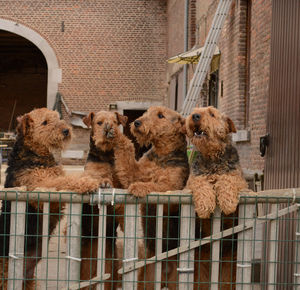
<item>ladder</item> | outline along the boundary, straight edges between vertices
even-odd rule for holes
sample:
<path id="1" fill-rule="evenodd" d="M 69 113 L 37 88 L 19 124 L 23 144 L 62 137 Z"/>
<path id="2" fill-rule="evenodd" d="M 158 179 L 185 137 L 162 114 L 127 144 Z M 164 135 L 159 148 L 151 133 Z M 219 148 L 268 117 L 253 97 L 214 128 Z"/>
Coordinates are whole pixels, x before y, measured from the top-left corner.
<path id="1" fill-rule="evenodd" d="M 221 31 L 225 22 L 226 17 L 230 8 L 232 0 L 220 0 L 215 14 L 212 23 L 211 27 L 205 42 L 203 50 L 201 54 L 200 59 L 196 67 L 195 72 L 190 85 L 186 98 L 185 98 L 182 110 L 182 115 L 185 117 L 190 114 L 191 110 L 195 107 L 199 99 L 201 90 L 205 79 L 208 72 L 215 49 L 220 36 Z"/>

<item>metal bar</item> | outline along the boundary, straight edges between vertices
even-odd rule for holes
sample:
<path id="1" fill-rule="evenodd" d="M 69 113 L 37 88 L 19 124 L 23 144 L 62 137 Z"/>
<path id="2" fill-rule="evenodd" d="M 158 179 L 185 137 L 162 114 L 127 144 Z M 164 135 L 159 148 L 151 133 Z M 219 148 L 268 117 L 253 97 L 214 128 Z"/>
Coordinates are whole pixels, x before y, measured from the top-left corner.
<path id="1" fill-rule="evenodd" d="M 108 206 L 99 204 L 99 213 L 98 234 L 98 241 L 97 270 L 97 276 L 100 277 L 105 275 L 105 261 L 106 241 L 106 223 L 107 207 Z M 99 283 L 97 286 L 97 290 L 101 290 L 104 289 L 104 283 Z"/>
<path id="2" fill-rule="evenodd" d="M 66 259 L 69 259 L 66 263 L 67 287 L 69 287 L 70 283 L 72 284 L 80 281 L 81 247 L 80 243 L 81 241 L 81 220 L 82 208 L 81 204 L 69 204 L 67 226 L 67 254 Z"/>
<path id="3" fill-rule="evenodd" d="M 65 288 L 62 288 L 62 290 L 71 290 L 69 289 L 75 290 L 82 289 L 82 288 L 91 286 L 96 284 L 100 282 L 98 281 L 104 281 L 110 278 L 110 274 L 104 274 L 103 276 L 99 276 L 95 277 L 92 279 L 88 281 L 82 282 L 80 284 L 76 283 L 69 286 Z"/>
<path id="4" fill-rule="evenodd" d="M 245 230 L 238 234 L 237 260 L 236 288 L 237 289 L 241 289 L 245 290 L 251 289 L 251 276 L 252 264 L 251 262 L 252 258 L 252 254 L 253 232 L 252 228 L 245 228 Z M 239 224 L 246 227 L 247 220 L 253 219 L 255 211 L 255 205 L 239 205 Z"/>
<path id="5" fill-rule="evenodd" d="M 99 204 L 99 198 L 97 194 L 93 195 L 82 195 L 74 193 L 52 192 L 49 196 L 49 192 L 41 192 L 11 191 L 0 191 L 0 199 L 3 199 L 12 201 L 16 200 L 23 201 L 58 202 L 67 203 L 84 203 Z M 257 202 L 264 203 L 287 203 L 289 199 L 300 203 L 300 188 L 291 188 L 287 189 L 268 190 L 257 192 L 240 192 L 240 204 L 256 204 Z M 176 204 L 180 203 L 183 204 L 192 204 L 192 196 L 190 190 L 183 190 L 181 191 L 155 192 L 147 195 L 147 198 L 138 198 L 138 204 L 157 204 L 157 197 L 159 194 L 159 203 L 162 204 L 169 204 L 167 203 Z M 125 204 L 125 200 L 127 204 L 134 204 L 137 202 L 137 198 L 130 194 L 125 190 L 119 189 L 115 189 L 115 195 L 114 204 Z M 111 204 L 112 198 L 112 189 L 105 189 L 102 193 L 100 204 Z"/>
<path id="6" fill-rule="evenodd" d="M 160 204 L 158 205 L 157 206 L 157 213 L 156 224 L 157 222 L 156 229 L 156 255 L 158 255 L 162 253 L 162 249 L 163 229 L 163 206 L 164 205 Z M 157 262 L 155 266 L 155 290 L 160 290 L 161 288 L 161 284 L 162 264 L 161 262 Z"/>
<path id="7" fill-rule="evenodd" d="M 25 221 L 26 217 L 25 218 L 26 206 L 26 202 L 15 201 L 17 202 L 11 202 L 10 228 L 10 235 L 9 254 L 8 277 L 8 290 L 18 289 L 22 289 L 23 280 L 24 250 Z"/>
<path id="8" fill-rule="evenodd" d="M 183 105 L 182 114 L 185 116 L 187 116 L 196 104 L 199 98 L 203 83 L 208 72 L 209 66 L 217 43 L 220 35 L 221 30 L 225 22 L 226 17 L 230 7 L 232 0 L 220 0 L 214 16 L 210 30 L 206 39 L 203 51 L 201 54 L 200 59 L 197 65 L 195 73 L 192 79 L 188 93 Z"/>
<path id="9" fill-rule="evenodd" d="M 267 260 L 268 266 L 268 290 L 276 289 L 277 271 L 277 266 L 278 252 L 277 254 L 278 248 L 278 235 L 279 233 L 278 220 L 272 220 L 274 221 L 270 221 L 270 239 L 268 247 L 268 252 L 269 250 L 268 257 L 268 262 Z M 274 204 L 270 206 L 272 207 L 270 212 L 274 212 L 274 213 L 278 211 L 278 205 Z"/>
<path id="10" fill-rule="evenodd" d="M 194 249 L 190 250 L 180 254 L 179 261 L 179 267 L 177 270 L 179 276 L 178 281 L 179 279 L 180 289 L 187 290 L 192 290 L 194 286 L 193 284 L 194 280 Z M 180 245 L 189 245 L 195 238 L 195 210 L 193 205 L 181 205 L 180 233 Z"/>
<path id="11" fill-rule="evenodd" d="M 189 244 L 191 245 L 184 245 L 166 252 L 165 252 L 158 256 L 154 256 L 150 258 L 145 261 L 140 261 L 134 264 L 136 266 L 125 266 L 118 271 L 119 274 L 126 273 L 136 270 L 146 265 L 155 263 L 164 259 L 169 256 L 171 256 L 185 252 L 198 247 L 212 242 L 212 241 L 227 237 L 232 235 L 252 228 L 255 224 L 257 225 L 265 223 L 269 220 L 275 219 L 292 212 L 298 210 L 299 204 L 295 204 L 281 210 L 276 213 L 271 213 L 264 216 L 256 217 L 256 220 L 247 222 L 244 224 L 239 224 L 239 225 L 204 238 L 203 239 L 194 241 Z"/>
<path id="12" fill-rule="evenodd" d="M 50 203 L 46 202 L 44 202 L 43 207 L 43 230 L 42 235 L 43 233 L 42 240 L 42 259 L 41 272 L 40 274 L 42 278 L 41 283 L 41 289 L 47 289 L 48 268 L 48 244 L 49 236 L 48 238 L 49 233 L 48 228 L 49 230 L 50 212 Z"/>
<path id="13" fill-rule="evenodd" d="M 295 236 L 295 259 L 294 276 L 294 283 L 299 286 L 300 284 L 300 212 L 298 208 L 297 215 L 297 226 Z"/>
<path id="14" fill-rule="evenodd" d="M 219 270 L 220 250 L 220 242 L 218 239 L 217 241 L 213 241 L 212 246 L 212 255 L 211 276 L 211 290 L 218 290 L 219 286 L 218 287 L 219 277 Z M 217 234 L 221 229 L 221 212 L 219 208 L 217 207 L 214 214 L 213 219 L 213 234 Z"/>
<path id="15" fill-rule="evenodd" d="M 138 259 L 138 245 L 136 237 L 137 229 L 138 204 L 126 204 L 125 208 L 124 227 L 124 254 L 123 265 L 130 267 L 135 267 L 136 260 Z M 137 271 L 133 271 L 129 272 L 123 274 L 123 289 L 137 289 Z"/>

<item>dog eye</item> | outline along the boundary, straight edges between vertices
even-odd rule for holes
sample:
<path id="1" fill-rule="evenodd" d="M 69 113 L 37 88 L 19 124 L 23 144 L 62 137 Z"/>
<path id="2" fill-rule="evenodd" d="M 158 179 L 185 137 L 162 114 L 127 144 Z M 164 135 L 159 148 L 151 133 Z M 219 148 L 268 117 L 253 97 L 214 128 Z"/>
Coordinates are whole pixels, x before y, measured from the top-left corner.
<path id="1" fill-rule="evenodd" d="M 211 117 L 215 117 L 216 116 L 212 113 L 210 113 Z"/>
<path id="2" fill-rule="evenodd" d="M 100 121 L 96 123 L 99 125 L 99 126 L 103 124 L 104 123 Z"/>
<path id="3" fill-rule="evenodd" d="M 41 124 L 45 126 L 46 124 L 47 126 L 47 120 L 46 120 Z"/>
<path id="4" fill-rule="evenodd" d="M 162 119 L 163 118 L 164 118 L 163 114 L 159 113 L 158 114 L 158 118 Z"/>

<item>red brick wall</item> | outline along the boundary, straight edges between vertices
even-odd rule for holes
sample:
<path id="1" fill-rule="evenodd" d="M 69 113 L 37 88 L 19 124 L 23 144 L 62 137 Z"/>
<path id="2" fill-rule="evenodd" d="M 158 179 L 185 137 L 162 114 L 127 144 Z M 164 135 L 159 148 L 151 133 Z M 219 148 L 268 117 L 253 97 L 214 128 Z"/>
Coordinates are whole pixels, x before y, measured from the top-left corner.
<path id="1" fill-rule="evenodd" d="M 71 110 L 84 111 L 107 109 L 109 104 L 122 100 L 163 101 L 166 93 L 165 85 L 166 77 L 166 40 L 167 34 L 166 23 L 166 1 L 160 0 L 131 0 L 67 1 L 56 0 L 40 1 L 0 1 L 1 10 L 0 17 L 18 22 L 36 31 L 45 38 L 54 49 L 62 69 L 62 83 L 58 86 Z M 64 22 L 64 32 L 61 31 L 62 21 Z"/>
<path id="2" fill-rule="evenodd" d="M 263 170 L 264 164 L 264 159 L 259 156 L 259 137 L 265 134 L 266 126 L 266 119 L 268 95 L 270 52 L 271 6 L 271 0 L 257 1 L 252 1 L 250 35 L 247 32 L 248 0 L 235 0 L 233 2 L 218 44 L 221 52 L 221 58 L 219 76 L 219 109 L 230 116 L 239 130 L 248 129 L 251 131 L 251 137 L 249 142 L 239 142 L 237 145 L 240 155 L 242 167 L 245 169 L 256 170 Z M 219 0 L 197 0 L 196 7 L 197 14 L 196 25 L 196 38 L 198 46 L 203 46 L 213 18 Z M 249 86 L 249 104 L 246 103 L 247 91 Z M 250 36 L 250 51 L 247 46 L 247 37 Z M 206 105 L 206 99 L 202 98 L 201 105 Z M 221 96 L 221 81 L 223 84 L 223 96 Z M 203 96 L 207 96 L 206 88 L 202 93 Z M 248 108 L 249 113 L 248 118 L 246 113 Z M 192 68 L 188 70 L 192 75 Z M 176 35 L 175 30 L 171 34 Z M 177 29 L 176 25 L 172 28 Z M 248 73 L 248 66 L 249 64 L 249 76 Z"/>

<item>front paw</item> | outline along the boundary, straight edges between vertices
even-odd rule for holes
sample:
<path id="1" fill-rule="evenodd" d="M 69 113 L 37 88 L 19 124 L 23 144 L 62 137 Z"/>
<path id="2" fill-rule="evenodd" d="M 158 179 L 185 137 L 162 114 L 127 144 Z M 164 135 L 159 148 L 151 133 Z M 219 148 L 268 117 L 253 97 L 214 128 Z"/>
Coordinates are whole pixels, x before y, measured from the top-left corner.
<path id="1" fill-rule="evenodd" d="M 105 178 L 101 180 L 100 185 L 101 188 L 112 188 L 113 186 L 113 184 L 111 180 L 107 178 Z"/>
<path id="2" fill-rule="evenodd" d="M 150 191 L 140 183 L 134 183 L 130 185 L 128 189 L 129 193 L 130 193 L 137 197 L 145 197 Z"/>
<path id="3" fill-rule="evenodd" d="M 99 182 L 96 180 L 89 177 L 81 177 L 78 181 L 78 187 L 77 192 L 81 194 L 86 193 L 91 193 L 97 191 L 99 187 Z"/>

